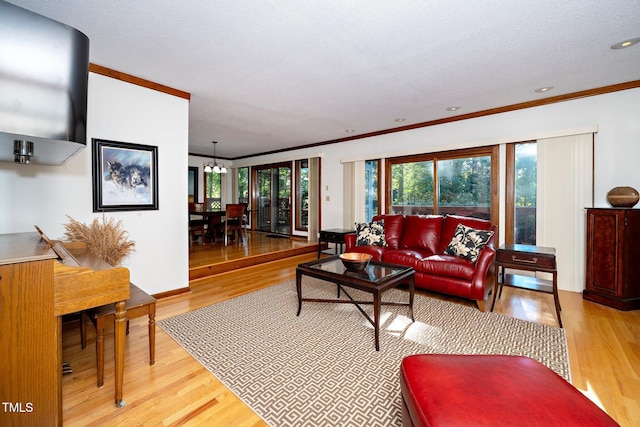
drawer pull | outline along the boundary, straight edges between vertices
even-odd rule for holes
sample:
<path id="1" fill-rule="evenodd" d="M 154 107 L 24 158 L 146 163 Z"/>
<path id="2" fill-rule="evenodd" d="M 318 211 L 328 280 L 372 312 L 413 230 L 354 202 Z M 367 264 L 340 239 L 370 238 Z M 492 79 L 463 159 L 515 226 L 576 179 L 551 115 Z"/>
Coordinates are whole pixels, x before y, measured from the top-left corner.
<path id="1" fill-rule="evenodd" d="M 527 259 L 521 259 L 516 257 L 518 256 L 514 255 L 512 257 L 512 261 L 515 262 L 520 262 L 533 264 L 537 264 L 537 258 Z"/>

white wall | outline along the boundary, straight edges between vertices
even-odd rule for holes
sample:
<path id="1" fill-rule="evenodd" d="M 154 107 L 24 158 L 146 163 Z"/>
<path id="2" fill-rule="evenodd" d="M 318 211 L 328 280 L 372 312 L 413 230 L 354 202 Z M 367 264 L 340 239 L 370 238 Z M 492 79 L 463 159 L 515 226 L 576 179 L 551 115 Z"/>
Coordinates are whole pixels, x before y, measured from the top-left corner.
<path id="1" fill-rule="evenodd" d="M 96 138 L 158 146 L 158 168 L 159 210 L 153 211 L 110 212 L 105 215 L 122 221 L 123 228 L 129 232 L 130 238 L 136 242 L 136 252 L 122 263 L 130 269 L 132 282 L 151 294 L 188 287 L 188 251 L 186 202 L 187 198 L 188 121 L 189 106 L 187 100 L 96 74 L 90 73 L 89 82 L 87 147 L 63 166 L 22 165 L 0 162 L 0 233 L 33 231 L 36 223 L 53 239 L 63 238 L 67 214 L 79 221 L 89 223 L 103 214 L 92 212 L 91 138 Z"/>
<path id="2" fill-rule="evenodd" d="M 615 186 L 628 185 L 640 190 L 640 176 L 638 162 L 640 155 L 640 122 L 638 108 L 640 104 L 640 88 L 483 117 L 341 143 L 257 157 L 235 162 L 234 165 L 269 163 L 307 156 L 322 156 L 321 188 L 322 218 L 321 228 L 342 228 L 343 180 L 342 160 L 371 159 L 416 153 L 432 152 L 450 149 L 529 140 L 554 135 L 575 129 L 594 128 L 600 129 L 595 136 L 594 171 L 594 207 L 608 207 L 605 194 Z"/>

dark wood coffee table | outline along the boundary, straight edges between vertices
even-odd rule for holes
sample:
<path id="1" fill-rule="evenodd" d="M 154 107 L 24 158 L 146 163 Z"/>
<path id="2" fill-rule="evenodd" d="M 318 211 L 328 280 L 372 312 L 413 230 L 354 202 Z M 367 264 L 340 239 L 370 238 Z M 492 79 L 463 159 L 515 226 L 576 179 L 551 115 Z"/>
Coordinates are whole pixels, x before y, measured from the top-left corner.
<path id="1" fill-rule="evenodd" d="M 345 268 L 338 256 L 334 256 L 297 265 L 296 274 L 296 283 L 298 302 L 298 309 L 297 316 L 299 316 L 302 308 L 302 301 L 317 302 L 346 303 L 353 303 L 358 309 L 373 326 L 375 333 L 375 349 L 379 352 L 379 331 L 380 309 L 381 305 L 408 306 L 412 321 L 414 321 L 413 309 L 414 291 L 414 268 L 372 261 L 362 272 L 351 271 Z M 348 299 L 326 299 L 302 298 L 302 275 L 318 278 L 333 283 L 337 284 L 337 298 L 341 298 L 339 293 L 344 292 Z M 402 284 L 407 284 L 409 293 L 408 302 L 382 302 L 381 297 L 385 291 L 397 287 Z M 345 288 L 352 288 L 373 294 L 373 301 L 358 301 L 351 297 Z M 362 304 L 373 304 L 373 319 L 361 308 Z"/>

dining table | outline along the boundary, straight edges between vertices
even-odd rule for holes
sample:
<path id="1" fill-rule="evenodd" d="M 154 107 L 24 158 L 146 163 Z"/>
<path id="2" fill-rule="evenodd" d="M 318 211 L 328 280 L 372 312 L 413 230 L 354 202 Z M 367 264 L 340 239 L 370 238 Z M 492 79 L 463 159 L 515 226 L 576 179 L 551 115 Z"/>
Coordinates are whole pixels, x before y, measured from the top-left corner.
<path id="1" fill-rule="evenodd" d="M 221 223 L 223 218 L 226 214 L 226 210 L 215 210 L 201 209 L 195 208 L 197 209 L 189 209 L 189 216 L 200 216 L 207 221 L 208 228 L 205 235 L 211 242 L 215 242 L 215 231 L 216 225 Z"/>

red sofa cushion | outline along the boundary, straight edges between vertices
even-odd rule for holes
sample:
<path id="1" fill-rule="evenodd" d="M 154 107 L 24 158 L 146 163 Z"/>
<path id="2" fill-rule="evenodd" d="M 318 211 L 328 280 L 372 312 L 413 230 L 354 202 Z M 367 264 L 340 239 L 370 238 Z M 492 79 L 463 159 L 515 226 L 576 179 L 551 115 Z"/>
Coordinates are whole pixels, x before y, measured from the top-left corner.
<path id="1" fill-rule="evenodd" d="M 475 264 L 469 260 L 456 256 L 444 254 L 437 254 L 424 258 L 419 264 L 416 269 L 424 273 L 442 276 L 458 278 L 466 280 L 472 280 L 475 270 Z"/>
<path id="2" fill-rule="evenodd" d="M 455 233 L 458 224 L 462 224 L 468 227 L 481 230 L 491 230 L 492 225 L 490 221 L 470 217 L 466 217 L 454 215 L 446 215 L 443 224 L 437 251 L 433 252 L 442 254 L 452 239 Z"/>
<path id="3" fill-rule="evenodd" d="M 443 216 L 417 215 L 407 215 L 404 220 L 402 239 L 400 243 L 400 248 L 423 248 L 427 250 L 429 254 L 433 254 L 438 253 L 438 245 L 443 222 Z"/>
<path id="4" fill-rule="evenodd" d="M 388 215 L 377 215 L 372 218 L 372 221 L 384 220 L 385 235 L 385 239 L 388 247 L 396 250 L 399 246 L 400 239 L 402 235 L 404 216 L 400 214 L 390 214 Z"/>
<path id="5" fill-rule="evenodd" d="M 420 354 L 405 357 L 401 362 L 400 375 L 401 394 L 407 411 L 403 415 L 409 416 L 411 420 L 404 420 L 404 425 L 423 426 L 546 426 L 618 426 L 615 421 L 569 383 L 541 363 L 527 357 L 500 355 L 462 355 Z"/>
<path id="6" fill-rule="evenodd" d="M 391 264 L 398 264 L 411 267 L 415 269 L 419 269 L 423 259 L 424 258 L 430 255 L 430 252 L 421 248 L 414 248 L 410 249 L 390 249 L 382 253 L 382 261 Z"/>

